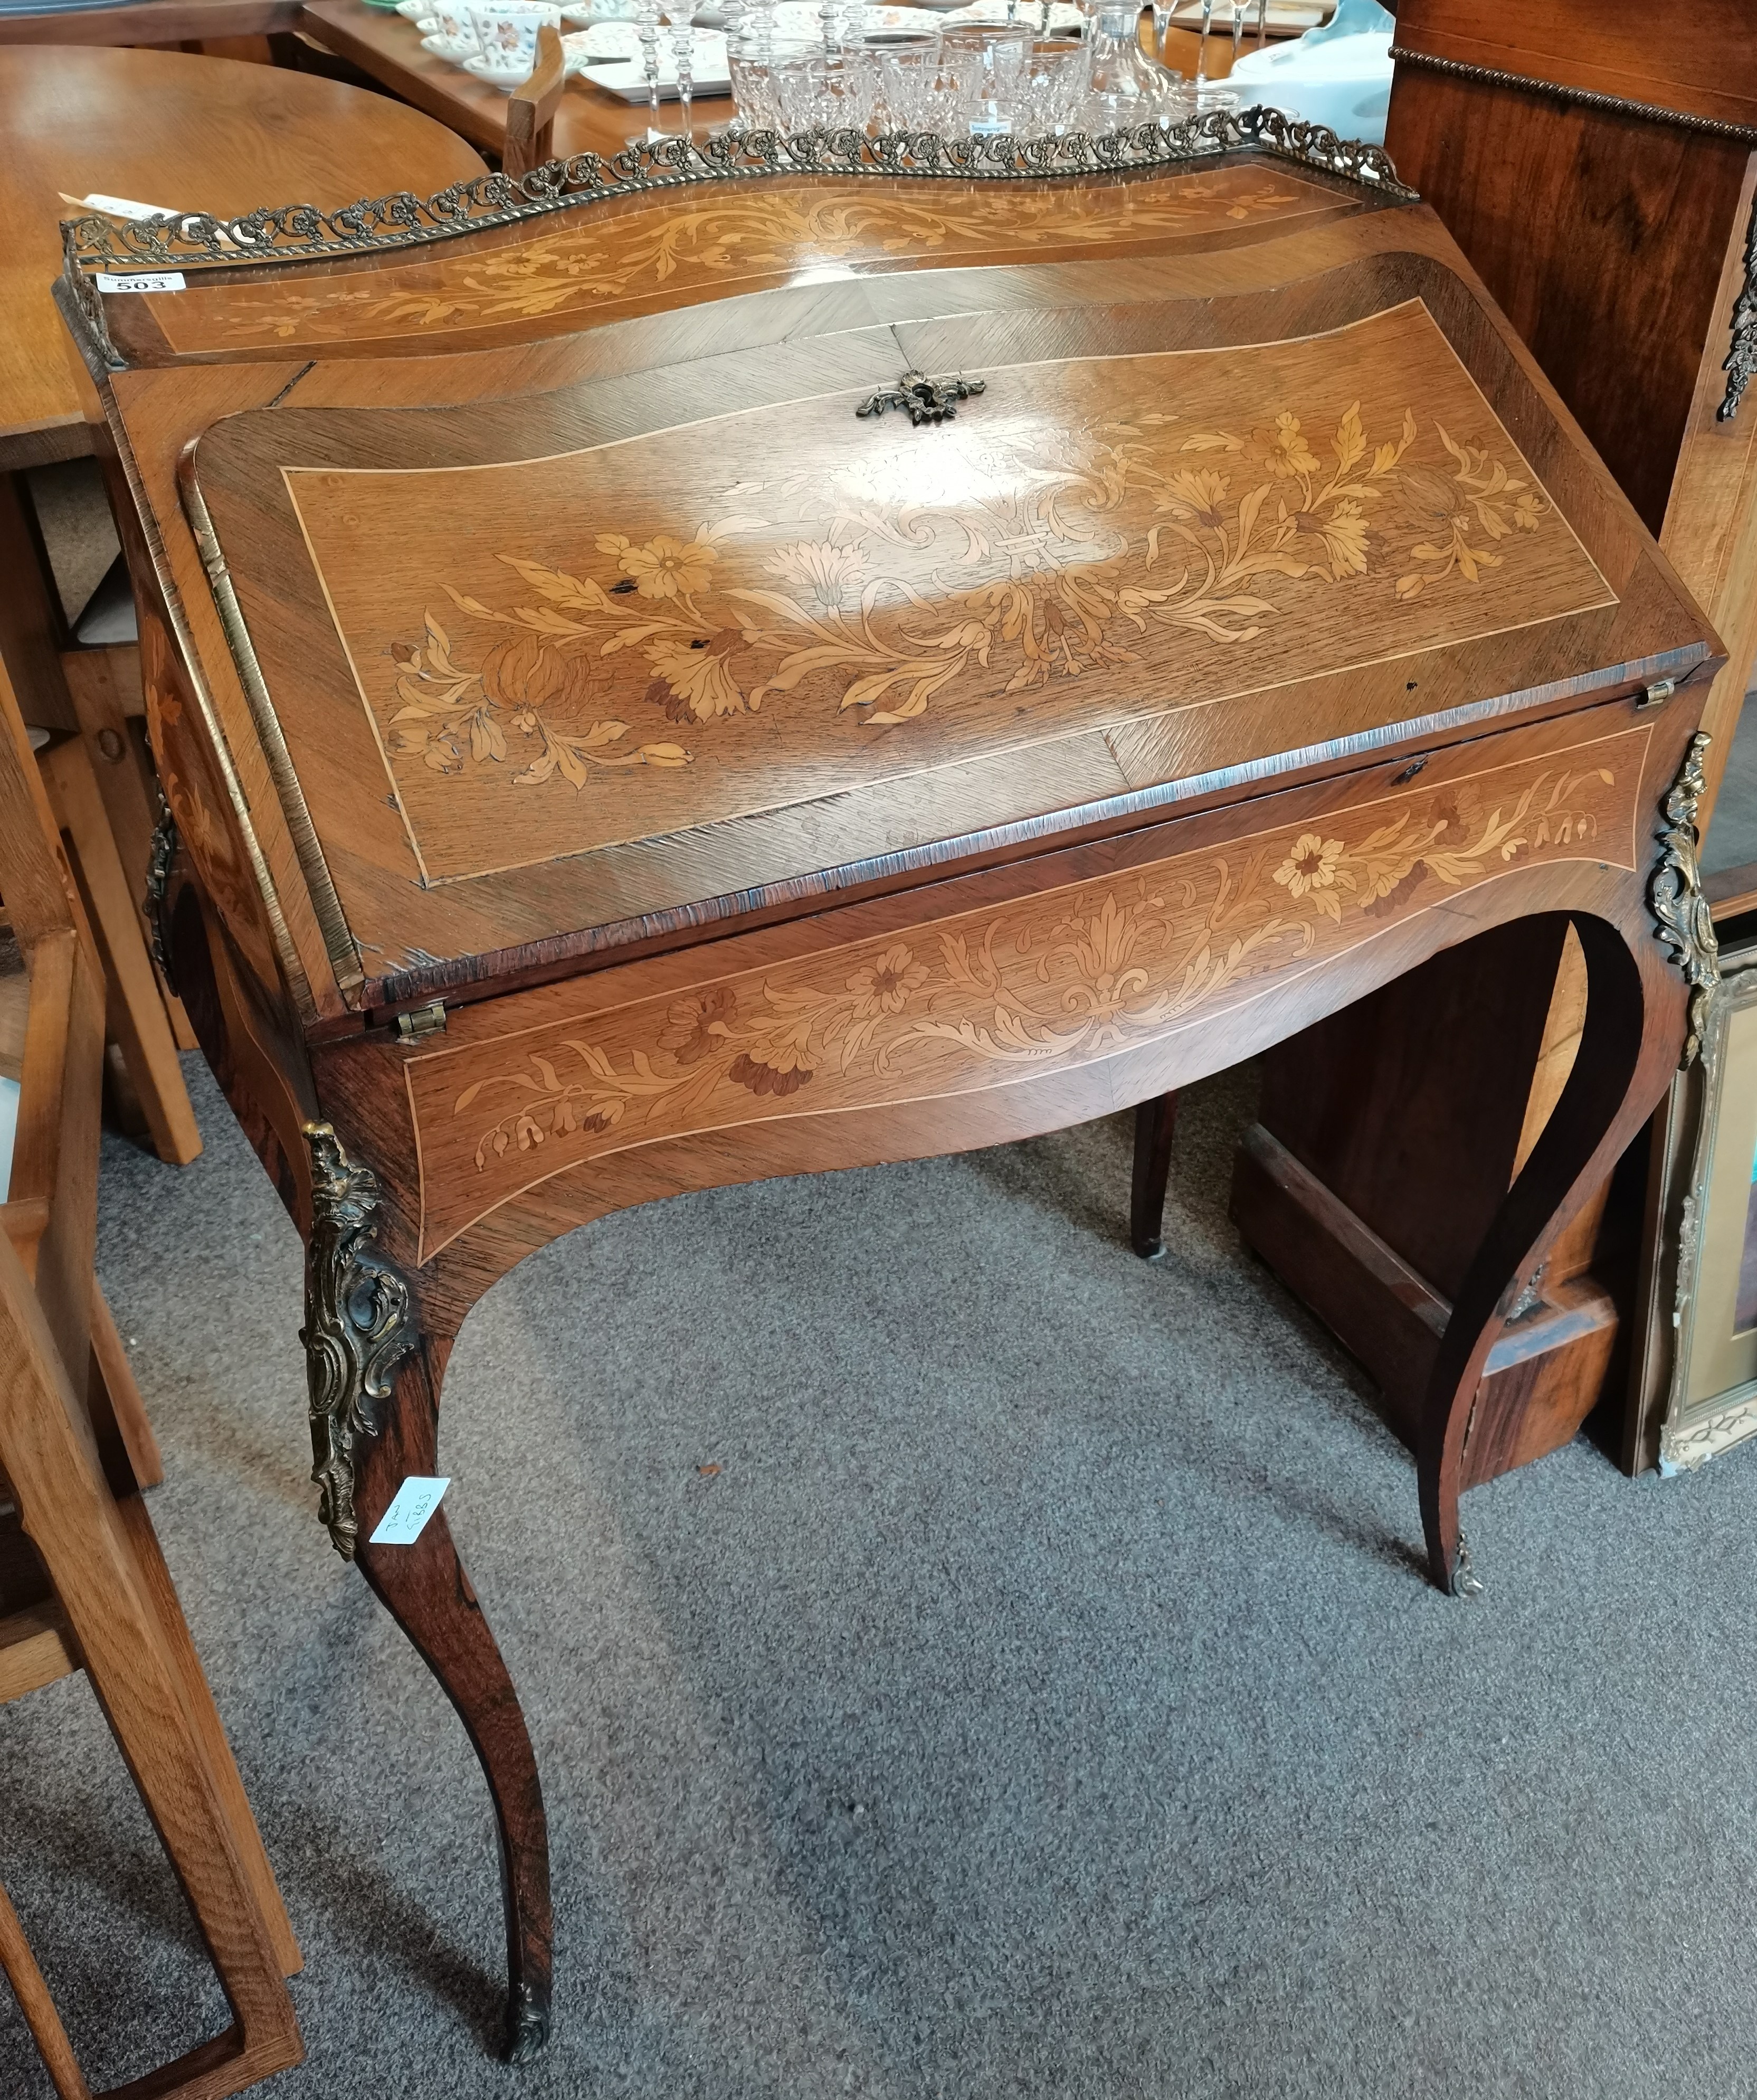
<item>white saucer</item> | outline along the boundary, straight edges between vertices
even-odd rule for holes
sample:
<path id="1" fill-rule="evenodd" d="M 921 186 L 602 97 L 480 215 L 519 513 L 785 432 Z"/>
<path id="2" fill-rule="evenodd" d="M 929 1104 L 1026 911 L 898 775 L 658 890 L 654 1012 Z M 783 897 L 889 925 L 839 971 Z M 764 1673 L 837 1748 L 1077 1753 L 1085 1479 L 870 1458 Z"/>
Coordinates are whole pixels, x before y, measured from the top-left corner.
<path id="1" fill-rule="evenodd" d="M 530 78 L 531 67 L 521 67 L 510 69 L 491 66 L 483 56 L 479 54 L 463 60 L 463 69 L 476 78 L 509 95 Z"/>

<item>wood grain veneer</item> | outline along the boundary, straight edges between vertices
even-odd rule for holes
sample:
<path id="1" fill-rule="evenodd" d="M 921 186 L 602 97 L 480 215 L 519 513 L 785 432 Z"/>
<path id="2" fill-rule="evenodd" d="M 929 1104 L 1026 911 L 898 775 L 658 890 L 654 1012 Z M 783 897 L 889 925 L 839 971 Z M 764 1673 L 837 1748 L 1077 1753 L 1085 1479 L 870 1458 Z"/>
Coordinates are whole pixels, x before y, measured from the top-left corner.
<path id="1" fill-rule="evenodd" d="M 1129 174 L 995 182 L 825 174 L 628 191 L 427 247 L 192 271 L 185 293 L 105 297 L 99 374 L 117 459 L 136 501 L 150 726 L 181 838 L 164 916 L 180 995 L 227 1094 L 309 1242 L 315 1445 L 330 1529 L 431 1663 L 472 1733 L 495 1797 L 507 1898 L 509 2049 L 527 2054 L 546 2031 L 552 1955 L 542 1792 L 514 1692 L 440 1510 L 411 1548 L 371 1539 L 405 1475 L 437 1470 L 439 1396 L 452 1342 L 472 1304 L 525 1253 L 611 1210 L 693 1188 L 980 1145 L 1130 1106 L 1350 1008 L 1477 936 L 1577 944 L 1591 995 L 1573 1069 L 1523 1170 L 1462 1233 L 1447 1286 L 1418 1306 L 1427 1386 L 1407 1411 L 1432 1571 L 1445 1587 L 1466 1580 L 1457 1500 L 1483 1449 L 1517 1449 L 1519 1410 L 1476 1405 L 1523 1376 L 1508 1309 L 1668 1081 L 1688 998 L 1650 910 L 1660 803 L 1698 761 L 1692 739 L 1716 638 L 1429 212 L 1315 168 L 1248 152 Z M 947 422 L 856 413 L 909 368 L 982 382 Z"/>

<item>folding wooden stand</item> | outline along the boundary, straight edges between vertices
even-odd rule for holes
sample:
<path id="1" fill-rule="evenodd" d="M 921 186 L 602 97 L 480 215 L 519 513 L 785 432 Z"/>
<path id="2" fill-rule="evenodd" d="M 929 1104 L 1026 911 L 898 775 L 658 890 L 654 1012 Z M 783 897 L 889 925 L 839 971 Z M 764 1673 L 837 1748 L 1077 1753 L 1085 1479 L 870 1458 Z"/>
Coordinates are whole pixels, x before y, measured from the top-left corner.
<path id="1" fill-rule="evenodd" d="M 536 61 L 530 78 L 513 91 L 509 100 L 503 171 L 510 177 L 521 177 L 543 165 L 552 156 L 555 116 L 566 85 L 566 64 L 558 31 L 546 25 L 539 30 Z"/>
<path id="2" fill-rule="evenodd" d="M 0 669 L 0 895 L 29 972 L 19 1126 L 0 1237 L 0 1701 L 21 1696 L 80 1667 L 86 1670 L 188 1898 L 235 2017 L 227 2031 L 117 2093 L 217 2100 L 300 2060 L 303 2051 L 284 1981 L 301 1957 L 139 1489 L 156 1470 L 156 1449 L 92 1272 L 106 987 L 12 690 Z M 0 1959 L 63 2100 L 84 2100 L 90 2092 L 12 1908 L 0 1892 Z M 73 1365 L 86 1375 L 83 1405 L 68 1373 Z"/>

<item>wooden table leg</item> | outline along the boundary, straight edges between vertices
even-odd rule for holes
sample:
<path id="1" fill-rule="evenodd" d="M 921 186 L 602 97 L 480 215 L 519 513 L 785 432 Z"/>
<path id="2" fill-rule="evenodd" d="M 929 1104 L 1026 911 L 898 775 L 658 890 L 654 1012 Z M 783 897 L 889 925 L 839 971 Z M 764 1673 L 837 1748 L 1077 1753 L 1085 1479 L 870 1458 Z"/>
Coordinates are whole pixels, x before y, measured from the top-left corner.
<path id="1" fill-rule="evenodd" d="M 78 725 L 60 659 L 68 638 L 59 598 L 55 594 L 24 474 L 0 470 L 0 572 L 7 580 L 0 594 L 0 653 L 27 725 L 56 731 L 74 731 Z"/>
<path id="2" fill-rule="evenodd" d="M 1130 1233 L 1133 1249 L 1143 1260 L 1156 1260 L 1164 1257 L 1163 1215 L 1168 1186 L 1178 1096 L 1170 1092 L 1139 1104 L 1136 1111 Z"/>

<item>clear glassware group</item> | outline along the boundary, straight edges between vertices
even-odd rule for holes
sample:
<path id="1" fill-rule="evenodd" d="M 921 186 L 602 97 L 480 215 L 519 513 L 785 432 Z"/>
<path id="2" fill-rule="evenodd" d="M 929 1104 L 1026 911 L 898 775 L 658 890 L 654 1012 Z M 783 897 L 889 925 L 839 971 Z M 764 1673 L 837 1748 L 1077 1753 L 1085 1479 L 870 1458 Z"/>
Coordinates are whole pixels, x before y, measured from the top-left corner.
<path id="1" fill-rule="evenodd" d="M 924 13 L 921 30 L 867 30 L 865 0 L 820 0 L 819 38 L 809 43 L 781 39 L 773 24 L 775 0 L 746 0 L 742 33 L 733 38 L 729 56 L 738 128 L 744 132 L 832 130 L 932 132 L 945 136 L 1033 138 L 1177 124 L 1198 109 L 1231 104 L 1235 98 L 1184 80 L 1141 46 L 1139 0 L 1081 0 L 1085 32 L 1078 40 L 1044 35 L 1049 9 L 1035 0 L 1009 0 L 1009 20 L 993 24 L 936 24 Z"/>

